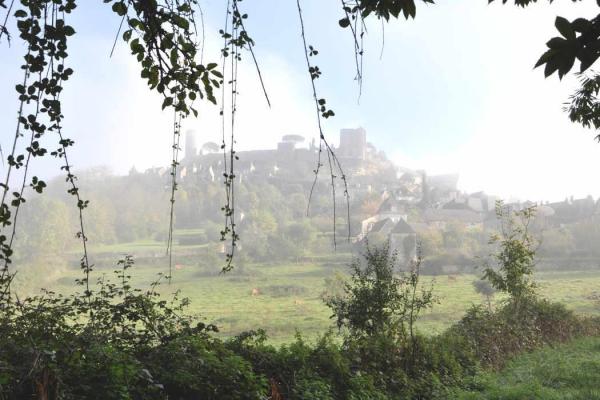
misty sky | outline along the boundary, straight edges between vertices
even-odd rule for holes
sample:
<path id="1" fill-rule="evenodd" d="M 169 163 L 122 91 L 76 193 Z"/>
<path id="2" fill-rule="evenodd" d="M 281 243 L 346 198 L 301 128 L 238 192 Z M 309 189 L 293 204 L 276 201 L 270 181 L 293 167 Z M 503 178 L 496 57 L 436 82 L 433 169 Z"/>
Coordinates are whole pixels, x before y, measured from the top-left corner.
<path id="1" fill-rule="evenodd" d="M 338 1 L 303 0 L 308 41 L 321 52 L 315 61 L 324 73 L 317 87 L 337 116 L 325 123 L 326 132 L 336 143 L 340 127 L 364 126 L 369 140 L 400 165 L 426 169 L 432 173 L 459 172 L 461 189 L 538 200 L 560 200 L 568 196 L 600 195 L 600 145 L 593 141 L 594 133 L 571 124 L 561 109 L 575 85 L 573 76 L 560 82 L 554 77 L 544 80 L 542 70 L 532 70 L 548 39 L 556 34 L 553 24 L 556 14 L 571 18 L 596 15 L 596 1 L 541 3 L 524 10 L 513 6 L 487 5 L 487 0 L 441 0 L 439 5 L 419 5 L 415 21 L 393 21 L 385 27 L 385 44 L 381 60 L 382 38 L 381 23 L 370 20 L 364 63 L 364 85 L 359 104 L 351 36 L 336 23 L 341 16 Z M 64 104 L 66 134 L 77 142 L 71 153 L 76 169 L 107 164 L 117 173 L 126 173 L 133 164 L 139 169 L 170 164 L 171 113 L 160 113 L 161 98 L 149 93 L 139 76 L 139 68 L 121 41 L 112 58 L 108 58 L 119 20 L 102 1 L 81 1 L 70 22 L 78 33 L 73 40 L 69 63 L 76 71 L 74 78 L 65 85 Z M 260 90 L 254 70 L 247 56 L 241 70 L 238 124 L 238 148 L 274 148 L 280 135 L 294 133 L 310 138 L 316 136 L 316 122 L 311 101 L 310 82 L 306 73 L 295 0 L 246 0 L 240 4 L 249 15 L 246 26 L 257 44 L 256 51 L 273 105 L 269 110 Z M 20 78 L 19 64 L 25 47 L 15 37 L 10 49 L 4 40 L 0 45 L 0 108 L 1 146 L 6 149 L 14 129 L 17 97 L 13 87 Z M 224 0 L 204 0 L 207 62 L 220 60 L 218 31 L 224 19 Z M 217 106 L 202 106 L 199 119 L 186 121 L 185 129 L 196 129 L 199 142 L 220 140 L 219 119 Z"/>

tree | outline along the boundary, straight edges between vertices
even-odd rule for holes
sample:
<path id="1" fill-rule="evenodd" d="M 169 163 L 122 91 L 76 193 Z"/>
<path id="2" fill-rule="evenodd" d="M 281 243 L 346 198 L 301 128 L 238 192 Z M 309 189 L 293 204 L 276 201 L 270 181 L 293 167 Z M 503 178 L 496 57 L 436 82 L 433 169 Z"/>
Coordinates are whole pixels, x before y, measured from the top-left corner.
<path id="1" fill-rule="evenodd" d="M 384 246 L 376 248 L 368 246 L 362 260 L 356 260 L 350 265 L 351 275 L 350 280 L 344 283 L 344 294 L 326 298 L 325 302 L 333 312 L 332 318 L 336 320 L 338 328 L 347 328 L 351 336 L 357 338 L 381 335 L 399 338 L 405 338 L 408 332 L 412 340 L 414 323 L 420 311 L 432 306 L 434 300 L 431 289 L 423 289 L 418 294 L 420 271 L 420 259 L 414 264 L 410 273 L 399 277 L 394 275 L 397 262 L 396 254 L 390 252 L 388 247 Z"/>
<path id="2" fill-rule="evenodd" d="M 283 230 L 283 235 L 289 240 L 297 247 L 303 250 L 303 252 L 310 248 L 313 242 L 316 238 L 317 233 L 313 226 L 307 221 L 288 224 Z"/>
<path id="3" fill-rule="evenodd" d="M 112 207 L 114 205 L 106 198 L 98 198 L 95 203 L 95 207 L 91 208 L 87 222 L 91 232 L 90 239 L 101 243 L 105 243 L 107 244 L 114 243 L 117 235 L 115 231 L 115 218 L 116 220 L 115 212 L 116 208 Z"/>
<path id="4" fill-rule="evenodd" d="M 496 289 L 491 285 L 489 281 L 481 279 L 473 281 L 473 286 L 476 292 L 481 295 L 485 297 L 487 301 L 488 308 L 491 312 L 491 300 L 495 293 L 496 293 Z"/>
<path id="5" fill-rule="evenodd" d="M 489 281 L 492 287 L 497 290 L 508 294 L 511 300 L 517 309 L 521 302 L 535 295 L 535 283 L 532 279 L 535 263 L 535 241 L 527 229 L 535 213 L 535 208 L 529 208 L 519 211 L 514 211 L 499 201 L 496 205 L 496 214 L 501 226 L 501 233 L 492 235 L 490 243 L 498 246 L 498 250 L 491 255 L 495 265 L 485 264 L 484 269 L 483 279 Z"/>
<path id="6" fill-rule="evenodd" d="M 64 254 L 67 249 L 74 244 L 74 240 L 75 236 L 72 230 L 74 226 L 70 217 L 68 207 L 63 202 L 43 196 L 36 198 L 34 206 L 27 210 L 27 214 L 24 215 L 26 223 L 22 226 L 24 233 L 23 244 L 23 248 L 28 250 L 22 253 L 28 257 L 42 257 L 40 256 L 52 257 Z"/>
<path id="7" fill-rule="evenodd" d="M 423 253 L 428 256 L 435 256 L 440 254 L 443 252 L 444 238 L 439 230 L 430 229 L 419 233 L 419 240 Z"/>

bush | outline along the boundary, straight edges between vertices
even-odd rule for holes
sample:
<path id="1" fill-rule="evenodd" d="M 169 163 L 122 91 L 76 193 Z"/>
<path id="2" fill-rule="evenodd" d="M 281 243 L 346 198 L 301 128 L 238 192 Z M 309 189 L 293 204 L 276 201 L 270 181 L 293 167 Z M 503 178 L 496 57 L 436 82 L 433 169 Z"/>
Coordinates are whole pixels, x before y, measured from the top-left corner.
<path id="1" fill-rule="evenodd" d="M 153 285 L 151 290 L 146 293 L 130 288 L 128 270 L 134 263 L 129 256 L 118 263 L 116 274 L 119 285 L 103 279 L 95 286 L 90 284 L 90 291 L 62 297 L 49 291 L 40 296 L 20 300 L 10 299 L 0 305 L 0 366 L 7 366 L 0 373 L 0 393 L 3 399 L 37 398 L 44 399 L 163 399 L 169 396 L 160 383 L 155 380 L 156 375 L 150 366 L 145 363 L 144 357 L 152 353 L 159 343 L 164 344 L 180 336 L 205 336 L 214 328 L 200 324 L 193 326 L 190 319 L 182 316 L 186 301 L 175 298 L 172 304 L 160 299 L 154 290 L 158 282 Z"/>
<path id="2" fill-rule="evenodd" d="M 223 343 L 217 339 L 198 336 L 183 336 L 155 348 L 147 358 L 147 365 L 164 388 L 169 398 L 178 399 L 200 399 L 215 400 L 262 399 L 267 390 L 267 382 L 265 378 L 254 373 L 250 364 L 240 356 L 225 347 Z"/>
<path id="3" fill-rule="evenodd" d="M 344 296 L 345 278 L 343 274 L 337 271 L 332 275 L 325 278 L 324 283 L 324 290 L 321 294 L 321 300 L 326 301 L 330 298 L 339 298 Z"/>
<path id="4" fill-rule="evenodd" d="M 426 289 L 419 285 L 421 260 L 420 253 L 415 263 L 411 264 L 411 271 L 399 277 L 395 275 L 397 263 L 397 252 L 391 252 L 387 245 L 379 248 L 368 246 L 364 255 L 364 260 L 355 260 L 351 265 L 351 275 L 349 280 L 343 284 L 343 294 L 325 298 L 325 303 L 332 310 L 338 329 L 346 328 L 353 337 L 366 336 L 387 335 L 395 337 L 409 335 L 412 339 L 414 323 L 421 311 L 431 307 L 435 301 L 432 294 L 433 288 Z"/>
<path id="5" fill-rule="evenodd" d="M 400 340 L 387 336 L 380 335 L 368 337 L 364 337 L 352 342 L 346 342 L 344 351 L 350 359 L 352 363 L 351 369 L 360 371 L 365 376 L 372 380 L 372 387 L 376 387 L 391 398 L 428 399 L 447 399 L 449 388 L 457 386 L 463 386 L 469 377 L 473 376 L 478 370 L 479 362 L 468 343 L 460 336 L 448 334 L 434 337 L 426 337 L 418 334 L 411 340 Z"/>
<path id="6" fill-rule="evenodd" d="M 566 341 L 582 335 L 594 334 L 600 325 L 596 319 L 581 318 L 574 315 L 572 311 L 566 309 L 563 304 L 550 302 L 544 299 L 530 298 L 516 303 L 509 301 L 501 308 L 494 312 L 479 306 L 473 306 L 460 321 L 448 330 L 453 334 L 464 337 L 468 342 L 482 364 L 494 368 L 499 368 L 503 366 L 506 360 L 515 354 L 533 349 L 542 345 Z"/>
<path id="7" fill-rule="evenodd" d="M 253 365 L 256 373 L 260 373 L 268 379 L 271 385 L 271 395 L 276 399 L 275 393 L 282 398 L 287 400 L 316 399 L 344 399 L 361 400 L 366 399 L 373 400 L 389 398 L 376 383 L 376 379 L 364 370 L 360 370 L 357 366 L 352 364 L 352 357 L 348 356 L 347 348 L 340 347 L 331 333 L 324 335 L 313 345 L 306 343 L 299 334 L 295 341 L 278 349 L 265 343 L 266 337 L 263 331 L 245 333 L 228 342 L 227 346 L 237 354 L 241 355 Z"/>

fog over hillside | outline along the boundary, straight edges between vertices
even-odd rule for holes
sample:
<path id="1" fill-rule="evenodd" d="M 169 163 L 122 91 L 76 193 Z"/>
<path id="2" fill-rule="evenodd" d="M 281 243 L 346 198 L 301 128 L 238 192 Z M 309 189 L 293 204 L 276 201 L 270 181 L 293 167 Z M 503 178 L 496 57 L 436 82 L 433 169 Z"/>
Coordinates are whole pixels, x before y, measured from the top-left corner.
<path id="1" fill-rule="evenodd" d="M 472 291 L 469 280 L 479 276 L 495 247 L 488 242 L 501 228 L 496 209 L 499 200 L 512 211 L 536 208 L 529 229 L 536 242 L 536 271 L 542 277 L 557 274 L 596 274 L 600 264 L 600 203 L 591 196 L 580 198 L 566 194 L 562 201 L 511 200 L 491 193 L 464 191 L 459 173 L 435 174 L 397 164 L 370 142 L 368 130 L 359 126 L 341 129 L 334 148 L 347 178 L 349 202 L 344 195 L 345 185 L 337 172 L 334 213 L 331 179 L 326 161 L 315 181 L 318 146 L 299 134 L 285 134 L 269 149 L 238 151 L 234 160 L 235 190 L 234 215 L 238 237 L 232 272 L 221 275 L 231 243 L 223 240 L 226 199 L 224 165 L 231 162 L 216 142 L 203 142 L 195 131 L 186 131 L 177 176 L 178 187 L 175 193 L 172 265 L 172 286 L 165 286 L 167 292 L 177 289 L 191 297 L 205 319 L 218 322 L 226 336 L 245 329 L 260 318 L 274 337 L 283 340 L 295 325 L 313 333 L 330 323 L 321 299 L 323 293 L 338 292 L 349 262 L 364 253 L 368 246 L 386 246 L 397 255 L 397 271 L 407 270 L 417 257 L 422 257 L 421 273 L 455 289 Z M 169 232 L 170 167 L 166 165 L 140 170 L 133 168 L 125 175 L 116 175 L 104 167 L 89 168 L 79 174 L 80 189 L 90 201 L 85 220 L 90 260 L 101 277 L 114 270 L 115 260 L 128 253 L 136 261 L 135 280 L 143 286 L 149 284 L 157 273 L 169 273 L 169 257 L 166 251 Z M 32 196 L 22 211 L 16 239 L 14 259 L 19 271 L 14 284 L 19 293 L 34 293 L 42 287 L 68 292 L 79 273 L 78 216 L 61 178 L 50 181 L 44 195 Z M 223 293 L 232 293 L 228 298 L 271 298 L 287 302 L 285 307 L 308 307 L 305 313 L 318 315 L 318 324 L 295 320 L 292 326 L 250 303 L 239 309 L 222 299 Z M 434 330 L 447 326 L 456 315 L 442 312 L 424 325 Z M 596 297 L 595 288 L 577 285 L 584 310 Z M 562 291 L 549 281 L 545 290 Z M 465 306 L 460 299 L 457 310 Z"/>
<path id="2" fill-rule="evenodd" d="M 318 146 L 299 135 L 284 135 L 273 149 L 239 151 L 234 162 L 236 192 L 235 219 L 240 236 L 238 262 L 283 262 L 287 260 L 309 260 L 316 254 L 334 254 L 359 253 L 366 243 L 389 243 L 405 263 L 414 258 L 418 247 L 424 252 L 426 270 L 433 273 L 452 271 L 472 271 L 476 263 L 474 259 L 488 254 L 487 237 L 497 228 L 496 205 L 501 200 L 514 210 L 536 207 L 535 232 L 541 242 L 540 255 L 546 268 L 556 268 L 564 258 L 589 269 L 600 261 L 594 240 L 600 237 L 600 203 L 592 197 L 576 198 L 567 194 L 563 200 L 555 202 L 505 199 L 493 194 L 461 191 L 459 174 L 453 173 L 435 175 L 397 165 L 371 143 L 364 127 L 340 130 L 339 144 L 334 150 L 347 177 L 348 203 L 344 193 L 345 187 L 342 180 L 336 178 L 335 215 L 328 164 L 323 166 L 316 180 L 314 174 L 318 157 Z M 90 197 L 88 235 L 93 249 L 127 248 L 127 243 L 132 244 L 131 251 L 145 256 L 162 258 L 167 237 L 170 167 L 164 166 L 138 171 L 133 167 L 127 176 L 114 176 L 107 169 L 93 168 L 80 175 L 82 190 Z M 225 162 L 220 146 L 213 142 L 201 143 L 195 131 L 185 133 L 183 157 L 178 168 L 175 214 L 175 250 L 186 256 L 200 250 L 211 256 L 199 263 L 209 262 L 216 272 L 226 252 L 227 243 L 220 240 L 223 227 L 225 196 L 223 175 Z M 50 196 L 31 199 L 33 203 L 39 202 L 47 211 L 42 216 L 24 211 L 22 232 L 17 237 L 18 246 L 26 251 L 19 257 L 32 258 L 40 251 L 46 254 L 68 253 L 74 244 L 75 209 L 70 208 L 60 180 L 50 183 Z M 46 246 L 34 250 L 34 242 L 45 235 Z M 67 218 L 57 231 L 54 219 Z M 139 247 L 134 244 L 141 241 L 148 245 Z M 102 261 L 102 249 L 96 256 Z"/>

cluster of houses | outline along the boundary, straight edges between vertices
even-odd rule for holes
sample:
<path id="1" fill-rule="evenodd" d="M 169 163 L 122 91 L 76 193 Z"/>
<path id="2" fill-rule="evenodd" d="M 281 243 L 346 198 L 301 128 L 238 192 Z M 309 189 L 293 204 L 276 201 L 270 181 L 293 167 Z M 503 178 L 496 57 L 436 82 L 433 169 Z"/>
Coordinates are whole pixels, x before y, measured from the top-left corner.
<path id="1" fill-rule="evenodd" d="M 459 224 L 467 229 L 486 229 L 498 226 L 494 208 L 498 198 L 482 192 L 464 193 L 458 189 L 459 174 L 429 175 L 421 169 L 417 171 L 395 166 L 367 140 L 366 131 L 362 128 L 340 130 L 339 145 L 334 150 L 346 170 L 350 192 L 354 195 L 364 193 L 380 193 L 381 203 L 378 212 L 361 222 L 361 230 L 355 239 L 359 243 L 371 235 L 388 238 L 391 247 L 405 261 L 415 258 L 418 233 L 433 229 L 444 231 L 449 224 Z M 314 179 L 313 172 L 319 149 L 314 140 L 306 145 L 304 137 L 297 135 L 284 135 L 274 149 L 243 151 L 238 152 L 235 167 L 237 180 L 267 180 L 273 183 L 295 183 L 305 186 L 309 191 Z M 185 155 L 178 172 L 180 182 L 208 182 L 220 179 L 227 159 L 223 157 L 222 146 L 209 142 L 197 147 L 195 132 L 188 132 L 186 136 Z M 538 203 L 526 202 L 509 204 L 514 210 L 536 205 L 538 218 L 548 227 L 561 226 L 600 215 L 600 202 L 589 196 L 582 199 L 568 198 L 561 202 L 549 203 Z M 167 167 L 148 169 L 145 173 L 163 176 L 171 172 Z"/>
<path id="2" fill-rule="evenodd" d="M 361 231 L 355 241 L 368 240 L 370 236 L 386 237 L 390 245 L 390 251 L 396 251 L 401 262 L 411 260 L 416 256 L 416 244 L 419 233 L 431 230 L 445 231 L 449 224 L 458 224 L 467 229 L 492 229 L 497 227 L 496 204 L 499 198 L 480 192 L 470 194 L 459 191 L 457 186 L 459 177 L 455 174 L 432 176 L 427 176 L 424 171 L 405 171 L 399 176 L 396 186 L 383 192 L 381 196 L 381 204 L 376 214 L 362 221 Z M 566 225 L 596 218 L 600 221 L 600 198 L 597 202 L 589 196 L 581 199 L 567 198 L 563 201 L 551 203 L 547 202 L 534 203 L 529 201 L 508 203 L 505 205 L 515 210 L 536 206 L 536 221 L 544 228 L 562 227 Z"/>

